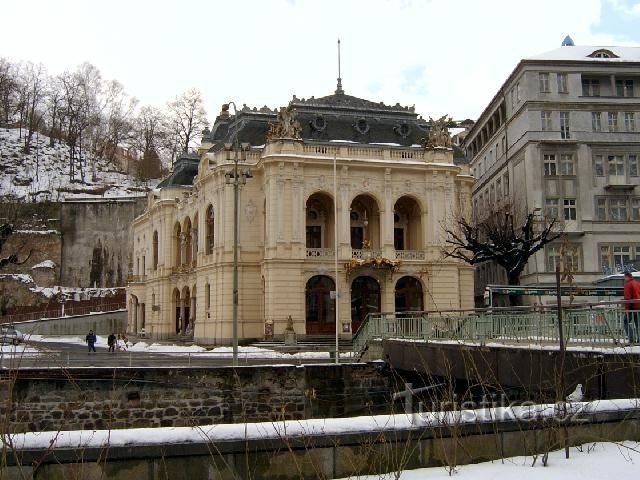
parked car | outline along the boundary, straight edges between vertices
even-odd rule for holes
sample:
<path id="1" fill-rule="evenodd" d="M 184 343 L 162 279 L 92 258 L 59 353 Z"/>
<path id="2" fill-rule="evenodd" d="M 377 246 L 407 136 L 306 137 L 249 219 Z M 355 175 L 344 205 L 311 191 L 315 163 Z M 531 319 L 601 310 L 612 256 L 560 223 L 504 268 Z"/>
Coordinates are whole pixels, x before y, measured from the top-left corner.
<path id="1" fill-rule="evenodd" d="M 11 326 L 1 326 L 0 339 L 1 343 L 12 343 L 13 345 L 17 345 L 24 341 L 24 335 L 13 327 Z"/>

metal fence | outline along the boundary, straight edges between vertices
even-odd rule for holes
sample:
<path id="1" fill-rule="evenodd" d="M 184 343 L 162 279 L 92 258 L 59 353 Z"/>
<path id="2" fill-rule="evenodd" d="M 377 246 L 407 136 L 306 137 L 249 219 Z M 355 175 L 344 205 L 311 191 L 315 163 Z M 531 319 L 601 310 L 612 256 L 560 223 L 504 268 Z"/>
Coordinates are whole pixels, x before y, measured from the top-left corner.
<path id="1" fill-rule="evenodd" d="M 488 343 L 558 345 L 560 337 L 557 311 L 552 310 L 500 311 L 475 311 L 429 312 L 380 313 L 371 313 L 353 338 L 354 351 L 360 353 L 370 339 L 396 338 L 409 340 L 470 342 L 484 344 Z M 566 345 L 611 346 L 627 343 L 627 337 L 624 325 L 625 309 L 619 305 L 609 305 L 602 307 L 563 309 L 563 334 Z"/>

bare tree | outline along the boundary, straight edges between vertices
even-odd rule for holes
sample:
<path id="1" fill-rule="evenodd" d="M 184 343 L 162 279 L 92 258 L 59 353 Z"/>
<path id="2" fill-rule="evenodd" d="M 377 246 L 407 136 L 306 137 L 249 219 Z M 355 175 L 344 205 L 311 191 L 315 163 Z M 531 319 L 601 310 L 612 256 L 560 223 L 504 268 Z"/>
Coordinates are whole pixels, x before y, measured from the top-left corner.
<path id="1" fill-rule="evenodd" d="M 182 152 L 188 152 L 190 148 L 201 133 L 208 124 L 202 96 L 198 89 L 192 88 L 181 95 L 173 101 L 168 103 L 169 117 L 169 129 L 173 134 L 170 138 L 176 147 L 172 149 L 177 153 Z"/>
<path id="2" fill-rule="evenodd" d="M 558 238 L 561 234 L 558 230 L 557 218 L 540 221 L 534 212 L 520 212 L 511 205 L 506 205 L 493 211 L 482 219 L 474 222 L 470 222 L 462 216 L 456 219 L 454 228 L 445 229 L 448 236 L 446 241 L 450 246 L 444 252 L 446 256 L 459 259 L 472 265 L 493 261 L 505 269 L 509 285 L 518 285 L 520 281 L 520 276 L 530 257 L 549 243 Z"/>
<path id="3" fill-rule="evenodd" d="M 27 130 L 25 135 L 24 144 L 24 152 L 29 154 L 33 135 L 40 127 L 43 117 L 43 113 L 42 109 L 46 91 L 45 89 L 47 76 L 46 69 L 43 64 L 35 64 L 28 62 L 23 66 L 21 74 L 21 104 L 23 112 L 21 116 L 22 121 Z"/>
<path id="4" fill-rule="evenodd" d="M 17 89 L 17 77 L 16 66 L 4 58 L 0 58 L 0 126 L 9 126 L 15 106 L 15 97 Z"/>

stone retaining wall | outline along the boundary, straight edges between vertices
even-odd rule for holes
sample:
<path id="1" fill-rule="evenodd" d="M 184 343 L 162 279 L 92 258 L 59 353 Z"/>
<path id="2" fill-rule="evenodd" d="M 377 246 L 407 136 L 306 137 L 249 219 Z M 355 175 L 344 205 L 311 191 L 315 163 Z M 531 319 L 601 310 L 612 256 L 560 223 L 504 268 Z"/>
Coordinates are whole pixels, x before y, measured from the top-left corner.
<path id="1" fill-rule="evenodd" d="M 379 364 L 308 365 L 299 367 L 288 365 L 276 366 L 206 369 L 193 368 L 145 369 L 118 368 L 114 369 L 20 370 L 4 374 L 0 402 L 0 416 L 8 419 L 4 432 L 110 429 L 145 427 L 191 426 L 218 423 L 230 423 L 345 416 L 384 412 L 388 414 L 391 394 L 390 377 L 378 373 Z"/>

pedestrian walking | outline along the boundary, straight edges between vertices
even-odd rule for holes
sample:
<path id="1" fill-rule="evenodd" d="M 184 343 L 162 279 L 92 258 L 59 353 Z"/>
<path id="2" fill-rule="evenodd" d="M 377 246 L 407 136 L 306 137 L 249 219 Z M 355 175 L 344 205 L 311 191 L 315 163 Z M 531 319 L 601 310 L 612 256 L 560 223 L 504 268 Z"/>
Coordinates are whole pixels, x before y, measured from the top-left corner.
<path id="1" fill-rule="evenodd" d="M 624 291 L 625 307 L 626 311 L 624 317 L 624 328 L 630 343 L 637 343 L 640 341 L 638 316 L 640 308 L 640 284 L 628 270 L 624 274 Z"/>
<path id="2" fill-rule="evenodd" d="M 90 330 L 88 334 L 86 335 L 85 339 L 88 346 L 88 351 L 89 353 L 94 352 L 96 352 L 95 344 L 97 340 L 97 338 L 93 330 Z"/>
<path id="3" fill-rule="evenodd" d="M 115 351 L 116 343 L 116 337 L 115 333 L 112 332 L 108 337 L 108 344 L 109 348 L 108 351 L 112 353 L 116 352 Z"/>

